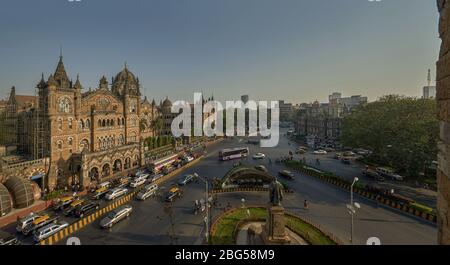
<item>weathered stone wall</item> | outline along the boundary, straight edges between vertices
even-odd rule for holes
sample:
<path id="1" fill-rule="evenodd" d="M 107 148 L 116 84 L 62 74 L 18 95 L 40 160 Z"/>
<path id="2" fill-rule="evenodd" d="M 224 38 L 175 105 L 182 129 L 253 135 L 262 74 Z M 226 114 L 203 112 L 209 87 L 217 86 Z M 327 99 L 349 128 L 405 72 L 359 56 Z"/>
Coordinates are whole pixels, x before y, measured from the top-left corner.
<path id="1" fill-rule="evenodd" d="M 437 64 L 437 97 L 439 109 L 440 131 L 440 135 L 439 154 L 438 158 L 439 162 L 438 179 L 438 213 L 439 211 L 438 220 L 439 231 L 438 236 L 438 243 L 443 244 L 450 244 L 450 211 L 449 207 L 450 201 L 450 51 L 450 0 L 437 0 L 440 15 L 439 28 L 439 34 L 442 41 L 439 60 Z"/>

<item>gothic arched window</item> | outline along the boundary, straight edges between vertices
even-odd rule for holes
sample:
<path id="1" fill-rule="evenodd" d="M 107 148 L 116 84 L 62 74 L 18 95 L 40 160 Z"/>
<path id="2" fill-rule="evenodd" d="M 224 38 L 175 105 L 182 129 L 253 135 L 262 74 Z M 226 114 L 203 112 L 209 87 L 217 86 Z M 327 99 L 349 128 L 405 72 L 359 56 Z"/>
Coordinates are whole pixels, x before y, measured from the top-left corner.
<path id="1" fill-rule="evenodd" d="M 69 118 L 68 121 L 68 125 L 69 129 L 72 129 L 73 127 L 73 122 L 72 118 Z"/>
<path id="2" fill-rule="evenodd" d="M 58 122 L 58 129 L 61 130 L 63 129 L 63 122 L 62 118 L 59 118 L 57 122 Z"/>
<path id="3" fill-rule="evenodd" d="M 57 148 L 60 150 L 62 150 L 63 146 L 63 141 L 59 140 L 58 142 L 57 140 Z"/>

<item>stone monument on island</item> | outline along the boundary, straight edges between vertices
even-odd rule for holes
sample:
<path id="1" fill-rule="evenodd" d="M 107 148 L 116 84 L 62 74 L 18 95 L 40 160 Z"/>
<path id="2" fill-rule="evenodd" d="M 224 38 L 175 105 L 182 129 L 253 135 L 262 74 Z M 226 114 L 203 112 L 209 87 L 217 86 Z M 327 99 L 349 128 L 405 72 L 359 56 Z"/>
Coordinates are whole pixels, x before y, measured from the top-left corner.
<path id="1" fill-rule="evenodd" d="M 268 216 L 262 230 L 262 237 L 265 244 L 274 245 L 281 245 L 290 244 L 291 242 L 285 227 L 286 225 L 286 220 L 284 212 L 284 208 L 281 204 L 284 195 L 283 192 L 283 188 L 282 184 L 278 182 L 275 178 L 272 182 L 269 189 L 270 199 L 268 207 Z"/>

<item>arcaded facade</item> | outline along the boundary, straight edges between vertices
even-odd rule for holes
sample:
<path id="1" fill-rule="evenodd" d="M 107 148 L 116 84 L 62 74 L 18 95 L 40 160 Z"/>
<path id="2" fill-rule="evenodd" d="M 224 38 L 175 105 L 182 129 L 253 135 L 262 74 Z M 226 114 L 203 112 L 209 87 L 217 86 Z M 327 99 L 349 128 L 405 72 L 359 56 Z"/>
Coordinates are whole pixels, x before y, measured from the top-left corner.
<path id="1" fill-rule="evenodd" d="M 154 127 L 155 120 L 161 117 L 160 106 L 156 106 L 155 102 L 150 103 L 147 98 L 141 99 L 139 79 L 128 69 L 127 64 L 109 83 L 105 75 L 101 78 L 97 89 L 84 89 L 78 76 L 74 83 L 68 76 L 61 56 L 55 72 L 45 80 L 43 75 L 37 87 L 36 106 L 19 115 L 28 121 L 17 122 L 12 132 L 20 134 L 18 128 L 21 123 L 28 135 L 14 139 L 18 146 L 31 146 L 30 150 L 25 150 L 36 159 L 48 157 L 50 162 L 46 185 L 50 188 L 69 186 L 75 183 L 87 188 L 92 182 L 99 182 L 115 176 L 124 175 L 128 172 L 141 166 L 144 148 L 141 144 L 145 138 L 153 136 L 157 133 Z M 13 106 L 16 97 L 12 89 L 11 102 Z M 18 118 L 14 116 L 11 120 Z"/>

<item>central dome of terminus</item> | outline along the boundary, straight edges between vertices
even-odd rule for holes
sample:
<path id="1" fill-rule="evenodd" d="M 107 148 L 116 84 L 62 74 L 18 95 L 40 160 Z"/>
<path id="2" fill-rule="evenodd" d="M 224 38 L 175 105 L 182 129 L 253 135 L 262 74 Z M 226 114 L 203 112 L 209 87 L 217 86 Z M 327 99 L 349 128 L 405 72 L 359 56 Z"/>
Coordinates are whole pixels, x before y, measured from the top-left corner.
<path id="1" fill-rule="evenodd" d="M 123 95 L 139 96 L 139 79 L 135 77 L 135 75 L 130 71 L 129 70 L 126 64 L 123 70 L 117 74 L 113 80 L 112 87 L 112 92 L 122 97 Z"/>

